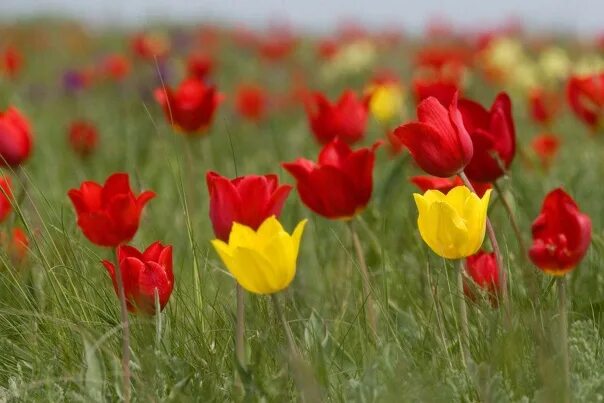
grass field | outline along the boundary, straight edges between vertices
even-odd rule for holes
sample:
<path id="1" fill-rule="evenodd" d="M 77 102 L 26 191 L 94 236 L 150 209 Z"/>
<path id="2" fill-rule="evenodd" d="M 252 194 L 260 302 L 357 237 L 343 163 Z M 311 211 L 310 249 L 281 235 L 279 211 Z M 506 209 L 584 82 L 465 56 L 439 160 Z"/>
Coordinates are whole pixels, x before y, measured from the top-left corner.
<path id="1" fill-rule="evenodd" d="M 391 156 L 386 145 L 377 150 L 372 201 L 353 223 L 359 236 L 369 270 L 377 318 L 377 337 L 373 338 L 365 316 L 361 277 L 348 226 L 343 222 L 324 219 L 307 209 L 293 190 L 280 218 L 288 232 L 303 218 L 309 219 L 302 241 L 295 281 L 279 297 L 303 358 L 296 360 L 289 356 L 285 334 L 268 296 L 245 294 L 247 372 L 238 374 L 234 354 L 235 283 L 209 242 L 215 238 L 209 217 L 205 172 L 211 169 L 229 177 L 276 172 L 283 183 L 296 183 L 280 166 L 301 156 L 314 160 L 320 148 L 311 135 L 302 104 L 271 107 L 261 122 L 246 122 L 234 110 L 232 95 L 240 82 L 255 81 L 275 97 L 288 95 L 295 75 L 307 86 L 336 98 L 346 87 L 361 92 L 379 67 L 393 70 L 407 89 L 405 108 L 395 126 L 415 118 L 415 104 L 408 85 L 414 71 L 413 55 L 433 39 L 411 38 L 385 48 L 375 47 L 372 61 L 361 71 L 341 74 L 316 57 L 313 38 L 302 37 L 291 57 L 272 64 L 248 49 L 241 49 L 223 32 L 214 54 L 217 64 L 210 79 L 226 97 L 205 137 L 191 138 L 173 131 L 151 94 L 161 81 L 174 86 L 185 76 L 183 60 L 196 42 L 178 46 L 178 40 L 194 38 L 195 28 L 156 29 L 173 40 L 162 81 L 157 62 L 139 60 L 130 54 L 128 32 L 87 32 L 67 24 L 39 22 L 4 28 L 0 44 L 12 42 L 23 52 L 24 67 L 16 78 L 0 81 L 0 111 L 13 104 L 31 121 L 35 142 L 32 157 L 13 173 L 13 191 L 25 197 L 0 227 L 6 234 L 14 225 L 24 229 L 30 241 L 25 260 L 17 263 L 4 246 L 0 259 L 0 401 L 116 401 L 122 396 L 120 305 L 101 260 L 114 258 L 112 250 L 92 245 L 79 230 L 67 192 L 85 180 L 103 181 L 113 172 L 129 172 L 135 193 L 149 188 L 158 195 L 146 207 L 132 245 L 142 248 L 157 240 L 174 246 L 175 287 L 169 302 L 160 316 L 130 315 L 132 388 L 134 401 L 292 401 L 305 394 L 307 400 L 345 401 L 498 402 L 563 402 L 563 347 L 555 281 L 523 258 L 499 193 L 493 193 L 489 214 L 498 237 L 508 274 L 511 317 L 482 298 L 467 299 L 470 360 L 464 365 L 460 348 L 456 265 L 435 255 L 419 237 L 411 176 L 421 174 L 407 153 Z M 517 87 L 487 82 L 473 66 L 463 94 L 488 106 L 503 87 L 511 91 L 519 152 L 509 172 L 498 183 L 512 207 L 528 247 L 531 225 L 547 192 L 562 185 L 593 221 L 592 245 L 579 267 L 568 276 L 568 322 L 572 401 L 596 402 L 604 398 L 603 322 L 604 290 L 602 220 L 604 144 L 564 107 L 549 129 L 561 139 L 560 151 L 549 170 L 541 169 L 530 145 L 533 138 L 543 130 L 528 115 L 525 92 Z M 61 81 L 65 70 L 95 66 L 103 55 L 120 51 L 132 60 L 132 72 L 121 82 L 98 78 L 88 87 L 70 93 Z M 66 139 L 69 122 L 82 117 L 95 123 L 99 132 L 100 146 L 84 160 L 73 153 Z M 385 137 L 383 127 L 371 118 L 360 147 Z M 560 41 L 575 63 L 587 51 L 566 38 Z M 526 287 L 525 276 L 535 276 L 539 288 L 533 296 Z M 536 57 L 530 40 L 521 36 L 531 58 Z"/>

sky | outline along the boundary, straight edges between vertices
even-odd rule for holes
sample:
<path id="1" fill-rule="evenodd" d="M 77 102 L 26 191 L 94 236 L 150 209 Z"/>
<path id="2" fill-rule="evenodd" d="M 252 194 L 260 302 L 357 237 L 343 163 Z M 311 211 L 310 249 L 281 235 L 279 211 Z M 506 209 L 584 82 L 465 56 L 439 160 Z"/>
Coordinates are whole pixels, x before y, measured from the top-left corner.
<path id="1" fill-rule="evenodd" d="M 19 17 L 52 15 L 74 17 L 88 23 L 139 26 L 150 21 L 167 20 L 188 22 L 219 21 L 235 23 L 241 22 L 254 26 L 259 26 L 273 20 L 285 17 L 297 28 L 326 32 L 343 19 L 354 20 L 370 27 L 389 26 L 400 26 L 410 31 L 419 32 L 433 17 L 442 17 L 460 26 L 468 28 L 479 28 L 500 23 L 510 17 L 520 17 L 529 29 L 560 29 L 574 33 L 588 34 L 604 32 L 604 0 L 394 0 L 177 0 L 0 0 L 0 21 L 11 21 Z"/>

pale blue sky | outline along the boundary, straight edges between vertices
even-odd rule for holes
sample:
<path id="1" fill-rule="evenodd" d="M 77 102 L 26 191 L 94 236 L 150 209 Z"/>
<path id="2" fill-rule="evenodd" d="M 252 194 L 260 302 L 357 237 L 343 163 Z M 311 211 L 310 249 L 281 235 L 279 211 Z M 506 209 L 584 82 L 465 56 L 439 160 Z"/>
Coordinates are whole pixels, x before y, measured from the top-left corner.
<path id="1" fill-rule="evenodd" d="M 409 30 L 419 31 L 432 16 L 439 15 L 465 27 L 478 27 L 499 22 L 512 15 L 521 17 L 529 28 L 539 29 L 548 28 L 557 28 L 580 33 L 604 32 L 604 0 L 416 0 L 412 1 L 380 0 L 173 0 L 0 0 L 0 19 L 7 21 L 19 16 L 56 14 L 77 17 L 89 22 L 121 24 L 142 24 L 150 20 L 169 19 L 180 21 L 196 22 L 208 19 L 219 19 L 225 21 L 242 21 L 252 25 L 260 25 L 274 18 L 285 16 L 297 27 L 318 30 L 330 29 L 345 16 L 371 26 L 399 24 Z"/>

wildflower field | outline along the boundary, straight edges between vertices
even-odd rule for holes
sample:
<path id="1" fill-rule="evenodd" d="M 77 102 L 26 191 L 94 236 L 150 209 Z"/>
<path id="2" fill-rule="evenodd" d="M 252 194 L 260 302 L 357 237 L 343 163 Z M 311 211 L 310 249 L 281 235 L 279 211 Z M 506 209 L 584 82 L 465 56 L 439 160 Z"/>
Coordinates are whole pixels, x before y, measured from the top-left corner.
<path id="1" fill-rule="evenodd" d="M 602 214 L 604 159 L 604 39 L 528 32 L 513 24 L 472 32 L 434 25 L 421 35 L 344 25 L 323 36 L 276 25 L 261 29 L 221 25 L 155 26 L 139 31 L 88 28 L 74 23 L 41 20 L 0 27 L 0 401 L 158 401 L 511 402 L 594 402 L 604 399 L 604 292 Z"/>

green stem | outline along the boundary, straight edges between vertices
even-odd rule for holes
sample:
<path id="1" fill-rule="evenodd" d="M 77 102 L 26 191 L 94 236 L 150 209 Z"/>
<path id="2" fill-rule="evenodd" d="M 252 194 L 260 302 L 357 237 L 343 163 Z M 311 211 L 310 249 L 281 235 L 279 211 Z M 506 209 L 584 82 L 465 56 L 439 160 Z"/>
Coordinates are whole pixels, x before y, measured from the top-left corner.
<path id="1" fill-rule="evenodd" d="M 469 343 L 469 332 L 467 310 L 463 284 L 464 270 L 464 260 L 460 258 L 457 278 L 459 305 L 460 331 L 459 335 L 460 337 L 460 343 L 462 355 L 462 359 L 464 367 L 467 367 L 470 357 L 468 349 Z"/>
<path id="2" fill-rule="evenodd" d="M 301 357 L 294 338 L 293 333 L 289 324 L 285 318 L 284 314 L 282 310 L 276 294 L 271 294 L 271 300 L 273 304 L 276 313 L 280 321 L 287 338 L 288 346 L 292 357 L 297 359 Z"/>
<path id="3" fill-rule="evenodd" d="M 129 322 L 127 306 L 123 281 L 119 260 L 116 250 L 115 257 L 116 257 L 115 272 L 116 280 L 118 288 L 118 296 L 120 303 L 121 324 L 122 330 L 122 370 L 124 402 L 128 403 L 130 400 L 130 390 L 131 386 L 130 379 L 130 345 Z"/>
<path id="4" fill-rule="evenodd" d="M 244 369 L 246 368 L 245 349 L 245 314 L 244 295 L 244 291 L 241 286 L 237 282 L 236 287 L 236 333 L 235 337 L 236 357 L 238 361 L 240 366 Z"/>
<path id="5" fill-rule="evenodd" d="M 570 402 L 570 363 L 568 343 L 568 318 L 567 295 L 567 286 L 566 277 L 564 276 L 557 279 L 558 292 L 559 296 L 560 339 L 562 352 L 563 388 L 563 395 L 561 401 L 566 403 Z"/>

